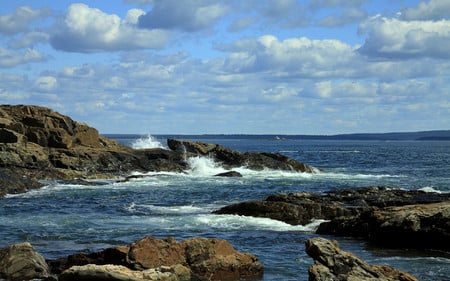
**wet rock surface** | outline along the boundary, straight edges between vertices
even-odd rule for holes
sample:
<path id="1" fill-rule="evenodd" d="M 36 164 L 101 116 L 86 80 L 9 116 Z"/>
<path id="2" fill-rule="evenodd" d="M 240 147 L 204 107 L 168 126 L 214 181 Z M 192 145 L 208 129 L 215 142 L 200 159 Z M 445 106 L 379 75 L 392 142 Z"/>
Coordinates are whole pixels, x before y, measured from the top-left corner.
<path id="1" fill-rule="evenodd" d="M 245 166 L 251 169 L 261 169 L 268 168 L 306 172 L 315 172 L 312 167 L 279 154 L 252 152 L 243 153 L 231 150 L 219 145 L 171 139 L 167 140 L 170 150 L 161 148 L 143 149 L 132 149 L 100 135 L 97 130 L 83 123 L 75 121 L 68 117 L 44 107 L 24 105 L 0 105 L 0 197 L 8 193 L 19 193 L 43 186 L 38 180 L 66 180 L 123 177 L 134 171 L 143 172 L 183 172 L 189 169 L 187 158 L 195 156 L 207 156 L 229 168 Z M 231 173 L 225 176 L 238 176 Z"/>
<path id="2" fill-rule="evenodd" d="M 323 194 L 313 193 L 302 193 L 280 194 L 270 196 L 264 200 L 244 202 L 224 207 L 214 212 L 218 214 L 234 214 L 259 217 L 266 217 L 279 220 L 295 225 L 304 225 L 310 223 L 314 219 L 330 220 L 320 224 L 316 233 L 358 237 L 382 246 L 393 247 L 428 248 L 450 250 L 450 193 L 433 193 L 416 190 L 405 190 L 389 187 L 369 187 L 331 191 Z"/>
<path id="3" fill-rule="evenodd" d="M 196 155 L 207 156 L 211 157 L 227 169 L 230 169 L 244 166 L 256 170 L 262 170 L 266 168 L 270 169 L 303 172 L 311 173 L 318 172 L 314 168 L 303 163 L 299 162 L 280 154 L 275 153 L 255 152 L 238 152 L 227 148 L 220 145 L 200 142 L 195 142 L 183 140 L 169 139 L 168 144 L 169 148 L 189 156 Z"/>

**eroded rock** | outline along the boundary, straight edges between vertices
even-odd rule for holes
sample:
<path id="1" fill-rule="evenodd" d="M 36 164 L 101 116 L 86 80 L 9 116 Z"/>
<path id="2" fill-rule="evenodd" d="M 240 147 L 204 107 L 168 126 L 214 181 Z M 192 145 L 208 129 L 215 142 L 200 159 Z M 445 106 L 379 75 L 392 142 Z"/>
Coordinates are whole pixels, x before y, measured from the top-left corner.
<path id="1" fill-rule="evenodd" d="M 17 281 L 39 279 L 47 278 L 51 276 L 48 265 L 45 260 L 34 248 L 29 242 L 11 245 L 0 250 L 0 279 L 3 278 L 12 281 Z"/>
<path id="2" fill-rule="evenodd" d="M 224 240 L 213 238 L 194 238 L 178 242 L 174 238 L 158 239 L 151 237 L 145 237 L 129 245 L 111 248 L 96 253 L 86 254 L 80 253 L 67 257 L 66 259 L 52 262 L 53 270 L 54 273 L 64 272 L 74 266 L 84 266 L 88 264 L 104 265 L 111 264 L 123 266 L 134 271 L 143 271 L 154 268 L 168 267 L 172 267 L 180 265 L 190 269 L 190 273 L 194 278 L 194 280 L 237 280 L 245 278 L 254 278 L 261 277 L 263 273 L 263 266 L 254 255 L 247 253 L 240 252 L 234 249 L 230 243 Z"/>
<path id="3" fill-rule="evenodd" d="M 328 240 L 323 238 L 311 238 L 305 242 L 307 254 L 314 259 L 314 264 L 309 269 L 309 281 L 345 281 L 349 280 L 368 281 L 419 281 L 411 275 L 388 266 L 370 265 L 350 252 L 346 252 L 340 249 L 337 241 Z"/>

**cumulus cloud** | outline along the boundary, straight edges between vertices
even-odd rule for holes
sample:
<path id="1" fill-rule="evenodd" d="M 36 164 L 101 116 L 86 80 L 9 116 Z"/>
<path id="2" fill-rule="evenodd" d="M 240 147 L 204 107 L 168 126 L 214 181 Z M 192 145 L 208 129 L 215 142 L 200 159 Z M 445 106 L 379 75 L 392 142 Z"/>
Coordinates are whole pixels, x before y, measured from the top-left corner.
<path id="1" fill-rule="evenodd" d="M 227 12 L 228 8 L 219 1 L 204 0 L 200 0 L 185 2 L 181 2 L 177 0 L 155 0 L 152 10 L 139 18 L 139 27 L 154 29 L 154 28 L 185 31 L 189 32 L 198 31 L 210 27 Z"/>
<path id="2" fill-rule="evenodd" d="M 267 35 L 254 39 L 240 40 L 229 46 L 223 47 L 223 50 L 227 50 L 231 52 L 224 62 L 224 67 L 229 71 L 235 72 L 264 71 L 278 72 L 279 75 L 289 75 L 307 77 L 320 77 L 343 76 L 352 75 L 353 71 L 345 66 L 350 64 L 356 55 L 353 47 L 338 40 L 312 40 L 306 37 L 294 38 L 289 38 L 281 41 L 276 37 L 272 35 Z"/>
<path id="3" fill-rule="evenodd" d="M 404 9 L 401 14 L 402 18 L 406 20 L 436 20 L 449 19 L 450 15 L 450 1 L 446 0 L 431 0 L 428 2 L 420 2 L 418 6 Z"/>
<path id="4" fill-rule="evenodd" d="M 46 58 L 38 51 L 34 49 L 28 49 L 24 51 L 20 52 L 14 52 L 7 49 L 1 48 L 0 49 L 0 67 L 13 67 L 18 65 L 23 64 L 34 62 L 37 62 L 46 60 Z"/>
<path id="5" fill-rule="evenodd" d="M 16 8 L 16 9 L 13 13 L 9 14 L 0 15 L 0 33 L 11 35 L 26 31 L 28 29 L 28 25 L 33 21 L 38 19 L 47 17 L 51 14 L 51 10 L 47 8 L 39 9 L 34 10 L 32 7 L 26 6 L 21 6 Z"/>
<path id="6" fill-rule="evenodd" d="M 51 35 L 50 42 L 54 48 L 71 52 L 92 52 L 109 51 L 126 50 L 146 48 L 162 48 L 168 41 L 170 34 L 166 31 L 159 29 L 146 30 L 140 29 L 135 26 L 137 18 L 144 13 L 136 9 L 129 11 L 125 20 L 123 21 L 116 14 L 107 14 L 98 9 L 90 7 L 84 4 L 71 4 L 64 19 L 59 25 L 56 31 Z"/>
<path id="7" fill-rule="evenodd" d="M 366 55 L 371 56 L 393 58 L 404 58 L 421 57 L 442 58 L 446 59 L 450 58 L 450 29 L 450 21 L 445 20 L 437 21 L 405 21 L 394 18 L 390 19 L 378 16 L 367 21 L 360 26 L 360 31 L 368 32 L 368 37 L 363 45 L 360 49 L 360 52 Z"/>

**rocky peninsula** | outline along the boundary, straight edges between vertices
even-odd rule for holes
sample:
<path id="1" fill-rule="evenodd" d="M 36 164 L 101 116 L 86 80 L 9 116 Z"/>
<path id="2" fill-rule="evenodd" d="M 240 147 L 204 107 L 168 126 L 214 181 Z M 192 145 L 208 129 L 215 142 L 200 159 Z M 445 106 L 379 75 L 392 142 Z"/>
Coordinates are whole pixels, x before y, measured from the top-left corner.
<path id="1" fill-rule="evenodd" d="M 0 197 L 8 193 L 18 193 L 43 186 L 39 180 L 76 180 L 80 183 L 87 179 L 112 178 L 124 177 L 135 171 L 145 172 L 160 171 L 182 172 L 188 169 L 187 158 L 200 155 L 210 157 L 231 171 L 223 176 L 238 176 L 236 172 L 232 173 L 231 169 L 245 165 L 251 169 L 261 170 L 265 168 L 309 172 L 316 171 L 311 167 L 279 154 L 259 152 L 238 152 L 219 145 L 182 140 L 168 139 L 168 149 L 157 148 L 151 149 L 132 149 L 113 140 L 101 136 L 97 130 L 83 123 L 75 121 L 69 117 L 44 107 L 25 105 L 0 105 Z"/>

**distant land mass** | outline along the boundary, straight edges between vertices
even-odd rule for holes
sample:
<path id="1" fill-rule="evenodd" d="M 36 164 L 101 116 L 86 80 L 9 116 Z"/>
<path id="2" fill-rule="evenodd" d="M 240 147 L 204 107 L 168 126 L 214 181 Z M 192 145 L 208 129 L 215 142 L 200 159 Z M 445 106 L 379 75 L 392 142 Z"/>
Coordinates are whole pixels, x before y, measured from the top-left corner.
<path id="1" fill-rule="evenodd" d="M 372 133 L 355 133 L 347 134 L 325 135 L 306 135 L 264 134 L 203 134 L 199 135 L 177 134 L 168 135 L 158 134 L 152 135 L 157 138 L 169 138 L 192 139 L 265 139 L 288 140 L 369 140 L 380 140 L 403 141 L 409 140 L 420 141 L 446 141 L 450 140 L 450 130 L 433 130 L 431 131 L 407 132 Z M 115 139 L 130 138 L 138 138 L 144 136 L 139 134 L 105 134 L 104 136 Z"/>

